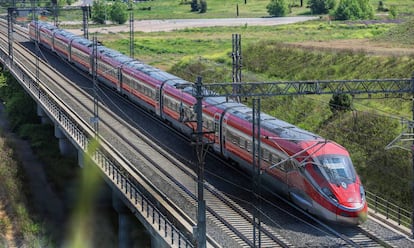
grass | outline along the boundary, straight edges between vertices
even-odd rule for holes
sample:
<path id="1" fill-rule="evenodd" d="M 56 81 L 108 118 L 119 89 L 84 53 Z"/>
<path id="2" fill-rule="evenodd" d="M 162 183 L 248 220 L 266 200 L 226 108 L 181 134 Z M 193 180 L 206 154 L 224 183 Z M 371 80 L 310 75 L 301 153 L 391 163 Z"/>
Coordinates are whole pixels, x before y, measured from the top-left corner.
<path id="1" fill-rule="evenodd" d="M 26 208 L 27 202 L 25 195 L 20 193 L 24 191 L 22 178 L 19 169 L 19 164 L 14 158 L 13 149 L 5 136 L 1 133 L 0 138 L 0 176 L 1 182 L 0 186 L 1 198 L 0 205 L 2 207 L 1 211 L 4 211 L 0 218 L 0 233 L 16 239 L 18 239 L 11 242 L 20 242 L 23 244 L 31 246 L 38 242 L 38 236 L 42 228 L 29 216 L 28 209 Z"/>
<path id="2" fill-rule="evenodd" d="M 187 18 L 223 18 L 246 17 L 259 17 L 268 16 L 266 5 L 271 1 L 265 0 L 246 0 L 246 5 L 243 0 L 231 0 L 225 1 L 207 0 L 207 12 L 202 14 L 195 12 L 191 12 L 190 1 L 162 0 L 158 0 L 156 1 L 150 1 L 135 3 L 134 6 L 135 11 L 134 16 L 138 19 L 164 19 Z M 151 11 L 139 10 L 147 7 L 151 7 Z M 305 7 L 302 12 L 306 12 Z M 237 14 L 237 5 L 238 7 L 238 17 Z"/>
<path id="3" fill-rule="evenodd" d="M 158 0 L 154 1 L 145 1 L 133 3 L 134 14 L 135 20 L 154 19 L 182 19 L 219 18 L 230 18 L 269 17 L 266 7 L 270 2 L 270 0 L 228 0 L 224 1 L 220 0 L 207 0 L 207 12 L 202 14 L 195 12 L 191 12 L 190 4 L 191 0 Z M 384 0 L 385 8 L 395 7 L 399 16 L 401 16 L 414 13 L 414 2 L 410 0 Z M 291 5 L 296 6 L 291 8 L 290 16 L 305 15 L 310 15 L 310 10 L 307 6 L 307 1 L 304 0 L 304 6 L 300 7 L 300 0 L 287 0 Z M 80 10 L 61 10 L 59 14 L 59 21 L 65 21 L 82 20 L 82 14 Z M 370 0 L 375 11 L 378 7 L 379 0 Z M 377 12 L 377 18 L 388 14 L 388 12 Z M 5 8 L 0 8 L 0 13 L 5 12 Z M 30 8 L 30 2 L 25 5 Z M 142 10 L 150 7 L 152 10 Z"/>
<path id="4" fill-rule="evenodd" d="M 342 22 L 329 22 L 321 20 L 302 23 L 267 27 L 250 26 L 246 25 L 237 27 L 218 27 L 196 28 L 175 31 L 173 32 L 136 33 L 134 42 L 135 46 L 135 57 L 155 66 L 166 70 L 186 56 L 215 57 L 219 60 L 229 60 L 229 53 L 231 53 L 232 34 L 237 33 L 241 35 L 242 39 L 242 50 L 251 45 L 261 41 L 269 40 L 283 42 L 323 41 L 345 39 L 367 39 L 378 36 L 387 32 L 397 24 L 390 23 L 358 24 L 346 24 Z M 99 34 L 98 39 L 102 41 L 104 45 L 129 55 L 129 33 L 118 33 L 116 34 Z"/>

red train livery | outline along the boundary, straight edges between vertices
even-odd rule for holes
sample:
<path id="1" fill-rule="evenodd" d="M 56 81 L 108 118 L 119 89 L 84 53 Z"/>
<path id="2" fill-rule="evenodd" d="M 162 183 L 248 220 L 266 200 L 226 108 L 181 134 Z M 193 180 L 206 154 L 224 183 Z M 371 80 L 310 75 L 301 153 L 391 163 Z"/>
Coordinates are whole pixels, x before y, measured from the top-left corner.
<path id="1" fill-rule="evenodd" d="M 294 203 L 311 213 L 329 221 L 351 224 L 359 224 L 366 219 L 368 210 L 364 189 L 351 161 L 349 153 L 341 145 L 261 112 L 261 161 L 262 179 L 268 186 L 287 195 Z M 193 131 L 195 115 L 193 107 L 196 101 L 192 93 L 192 83 L 102 46 L 97 46 L 98 78 L 103 83 L 113 88 L 139 105 L 155 113 L 162 119 L 169 122 L 176 128 L 189 136 Z M 205 136 L 205 140 L 213 143 L 213 150 L 226 158 L 234 160 L 243 168 L 252 171 L 252 109 L 246 105 L 230 101 L 223 97 L 208 97 L 203 100 L 203 129 L 211 132 Z M 40 44 L 85 71 L 91 73 L 92 63 L 92 42 L 83 38 L 44 22 L 38 21 L 29 23 L 29 38 L 35 42 L 36 38 Z"/>

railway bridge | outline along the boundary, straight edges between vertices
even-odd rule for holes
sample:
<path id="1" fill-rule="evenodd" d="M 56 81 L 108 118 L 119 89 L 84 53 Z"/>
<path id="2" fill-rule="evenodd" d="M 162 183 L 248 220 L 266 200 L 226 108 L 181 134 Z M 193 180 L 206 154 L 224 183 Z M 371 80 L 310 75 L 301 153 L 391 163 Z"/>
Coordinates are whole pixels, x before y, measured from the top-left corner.
<path id="1" fill-rule="evenodd" d="M 119 215 L 119 247 L 131 247 L 129 232 L 130 225 L 127 213 L 132 212 L 146 228 L 151 235 L 153 247 L 195 247 L 197 230 L 197 175 L 181 161 L 146 136 L 146 134 L 126 121 L 105 104 L 99 107 L 99 133 L 96 123 L 96 99 L 84 89 L 89 87 L 74 83 L 69 74 L 56 69 L 57 65 L 40 58 L 31 50 L 27 48 L 27 29 L 16 29 L 16 33 L 21 32 L 20 38 L 15 38 L 11 48 L 4 24 L 0 37 L 0 61 L 13 75 L 38 105 L 38 113 L 45 122 L 52 122 L 55 126 L 55 132 L 62 154 L 77 156 L 80 167 L 95 166 L 99 168 L 105 181 L 111 187 L 113 204 Z M 291 247 L 304 245 L 296 242 L 295 236 L 303 235 L 301 231 L 297 234 L 296 226 L 287 232 L 281 224 L 270 222 L 259 224 L 259 241 L 252 227 L 256 221 L 251 211 L 228 197 L 209 183 L 203 183 L 203 190 L 206 201 L 206 247 Z M 362 227 L 350 230 L 349 234 L 344 234 L 344 229 L 337 230 L 319 222 L 315 236 L 321 236 L 321 226 L 325 227 L 330 244 L 339 244 L 358 247 L 362 244 L 376 244 L 380 246 L 401 246 L 414 245 L 401 231 L 386 237 L 372 231 L 380 225 L 375 223 L 369 228 Z M 326 87 L 320 87 L 324 82 L 317 83 L 293 84 L 295 89 L 308 94 L 322 94 Z M 262 92 L 270 92 L 272 85 Z M 283 88 L 288 93 L 293 89 Z M 290 215 L 281 210 L 281 215 Z M 289 221 L 297 222 L 296 217 Z M 391 81 L 392 85 L 401 85 Z M 96 139 L 100 145 L 94 145 Z M 404 85 L 400 90 L 407 89 Z"/>

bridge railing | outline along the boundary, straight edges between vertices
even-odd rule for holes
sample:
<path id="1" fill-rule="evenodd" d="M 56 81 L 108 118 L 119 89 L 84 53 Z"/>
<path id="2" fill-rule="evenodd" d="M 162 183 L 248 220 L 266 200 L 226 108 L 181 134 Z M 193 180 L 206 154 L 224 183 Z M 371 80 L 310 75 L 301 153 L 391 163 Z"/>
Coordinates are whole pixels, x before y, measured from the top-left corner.
<path id="1" fill-rule="evenodd" d="M 143 217 L 154 226 L 156 230 L 164 235 L 164 238 L 167 238 L 170 245 L 174 247 L 186 247 L 184 248 L 194 247 L 183 234 L 148 198 L 141 191 L 132 180 L 125 176 L 125 172 L 120 168 L 106 158 L 106 154 L 99 150 L 93 155 L 93 160 L 98 164 L 109 179 L 117 186 L 132 205 L 140 212 L 142 217 Z"/>
<path id="2" fill-rule="evenodd" d="M 411 228 L 412 222 L 412 212 L 402 208 L 386 199 L 382 198 L 376 194 L 367 191 L 366 196 L 370 209 L 376 214 L 380 214 L 386 218 L 394 221 L 399 225 L 409 228 Z"/>
<path id="3" fill-rule="evenodd" d="M 129 179 L 127 173 L 122 173 L 120 167 L 113 162 L 114 158 L 107 155 L 117 153 L 109 149 L 109 145 L 103 146 L 101 145 L 99 150 L 94 154 L 92 159 L 98 166 L 119 189 L 129 202 L 133 204 L 137 210 L 159 234 L 171 247 L 188 248 L 194 247 L 191 239 L 181 231 L 157 208 L 155 204 L 148 199 L 143 192 L 138 189 L 135 180 Z M 34 81 L 35 75 L 35 71 L 26 68 L 32 68 L 24 58 L 20 57 L 18 53 L 14 53 L 14 60 L 12 61 L 4 50 L 4 46 L 0 46 L 0 60 L 9 70 L 31 96 L 40 104 L 47 113 L 70 137 L 77 147 L 85 152 L 92 137 L 94 137 L 90 127 L 81 122 L 74 120 L 76 119 L 80 120 L 64 103 L 58 102 L 58 98 L 44 86 Z M 41 75 L 40 75 L 41 80 L 48 80 Z M 131 168 L 134 166 L 127 165 Z"/>

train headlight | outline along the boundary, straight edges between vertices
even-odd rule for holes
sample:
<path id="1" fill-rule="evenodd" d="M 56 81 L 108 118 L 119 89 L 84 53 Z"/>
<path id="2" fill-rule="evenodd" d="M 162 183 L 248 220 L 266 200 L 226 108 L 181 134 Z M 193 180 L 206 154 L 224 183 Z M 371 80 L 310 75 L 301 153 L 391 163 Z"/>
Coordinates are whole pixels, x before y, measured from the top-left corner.
<path id="1" fill-rule="evenodd" d="M 322 189 L 322 190 L 326 196 L 327 196 L 336 202 L 338 202 L 338 201 L 336 197 L 329 188 L 325 187 L 323 188 Z"/>
<path id="2" fill-rule="evenodd" d="M 363 186 L 361 184 L 360 189 L 360 193 L 362 202 L 363 201 L 365 201 L 365 191 Z"/>

